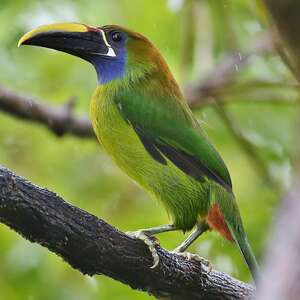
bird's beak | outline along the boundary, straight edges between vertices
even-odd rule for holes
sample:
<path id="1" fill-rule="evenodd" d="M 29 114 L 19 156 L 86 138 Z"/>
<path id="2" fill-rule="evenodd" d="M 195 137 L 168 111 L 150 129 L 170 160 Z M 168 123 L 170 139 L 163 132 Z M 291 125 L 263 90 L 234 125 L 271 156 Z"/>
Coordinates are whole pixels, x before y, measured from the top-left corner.
<path id="1" fill-rule="evenodd" d="M 53 49 L 71 54 L 88 60 L 92 56 L 102 56 L 115 57 L 116 55 L 114 50 L 108 42 L 104 31 L 100 28 L 87 26 L 87 25 L 75 23 L 63 23 L 61 24 L 54 24 L 41 26 L 27 33 L 19 40 L 18 47 L 22 45 L 30 45 L 44 47 Z"/>

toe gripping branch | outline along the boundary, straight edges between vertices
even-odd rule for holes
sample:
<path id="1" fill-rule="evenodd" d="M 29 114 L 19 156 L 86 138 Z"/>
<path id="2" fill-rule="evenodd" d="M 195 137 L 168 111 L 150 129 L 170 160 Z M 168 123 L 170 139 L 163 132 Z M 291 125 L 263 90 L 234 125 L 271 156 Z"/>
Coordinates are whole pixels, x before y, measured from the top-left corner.
<path id="1" fill-rule="evenodd" d="M 141 230 L 134 232 L 127 232 L 126 234 L 133 238 L 135 238 L 143 241 L 148 247 L 149 251 L 150 251 L 153 258 L 153 265 L 149 268 L 153 269 L 157 267 L 159 263 L 159 256 L 157 252 L 155 247 L 158 243 L 158 241 L 154 238 L 156 237 L 149 236 L 145 231 Z"/>
<path id="2" fill-rule="evenodd" d="M 159 256 L 155 247 L 160 242 L 152 235 L 164 232 L 177 230 L 175 226 L 170 224 L 146 229 L 139 230 L 134 232 L 126 232 L 130 237 L 142 240 L 148 247 L 149 251 L 150 251 L 153 258 L 153 264 L 150 268 L 154 269 L 158 266 L 159 262 Z M 196 254 L 193 254 L 185 251 L 198 237 L 208 229 L 207 225 L 199 224 L 193 232 L 176 248 L 171 252 L 179 255 L 189 260 L 193 260 L 199 262 L 200 262 L 206 266 L 211 270 L 211 265 L 209 261 Z"/>

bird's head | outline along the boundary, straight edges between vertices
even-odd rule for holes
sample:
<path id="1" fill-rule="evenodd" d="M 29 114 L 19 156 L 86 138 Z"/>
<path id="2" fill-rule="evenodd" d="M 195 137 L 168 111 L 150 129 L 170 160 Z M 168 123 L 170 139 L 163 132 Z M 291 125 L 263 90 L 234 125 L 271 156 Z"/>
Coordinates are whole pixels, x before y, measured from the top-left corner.
<path id="1" fill-rule="evenodd" d="M 23 45 L 30 45 L 44 47 L 62 51 L 81 58 L 93 64 L 96 70 L 100 84 L 105 84 L 113 80 L 127 78 L 134 81 L 134 80 L 146 75 L 150 72 L 164 68 L 168 71 L 167 66 L 159 52 L 147 38 L 140 34 L 116 25 L 108 25 L 100 27 L 95 27 L 74 23 L 65 23 L 61 24 L 56 24 L 40 26 L 24 35 L 20 40 L 18 46 Z"/>

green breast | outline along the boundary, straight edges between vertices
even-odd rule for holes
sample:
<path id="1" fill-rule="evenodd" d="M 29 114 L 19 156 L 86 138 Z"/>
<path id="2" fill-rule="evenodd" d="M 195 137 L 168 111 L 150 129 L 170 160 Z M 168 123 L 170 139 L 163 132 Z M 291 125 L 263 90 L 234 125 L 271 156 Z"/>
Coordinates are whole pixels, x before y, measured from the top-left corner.
<path id="1" fill-rule="evenodd" d="M 119 113 L 119 111 L 110 97 L 106 97 L 101 93 L 101 89 L 100 87 L 93 97 L 91 104 L 91 115 L 94 129 L 99 141 L 106 151 L 123 171 L 124 171 L 133 179 L 146 188 L 148 182 L 144 182 L 145 177 L 145 173 L 148 168 L 142 167 L 146 165 L 152 164 L 151 157 L 144 151 L 143 147 L 134 131 L 124 120 Z"/>
<path id="2" fill-rule="evenodd" d="M 99 141 L 105 150 L 122 170 L 154 196 L 162 201 L 168 211 L 172 215 L 175 224 L 180 228 L 187 230 L 194 226 L 200 214 L 204 213 L 207 209 L 207 186 L 196 181 L 185 174 L 170 162 L 166 165 L 162 165 L 153 159 L 144 148 L 133 128 L 129 124 L 125 122 L 115 104 L 111 95 L 102 87 L 98 87 L 92 98 L 90 112 L 94 129 Z"/>

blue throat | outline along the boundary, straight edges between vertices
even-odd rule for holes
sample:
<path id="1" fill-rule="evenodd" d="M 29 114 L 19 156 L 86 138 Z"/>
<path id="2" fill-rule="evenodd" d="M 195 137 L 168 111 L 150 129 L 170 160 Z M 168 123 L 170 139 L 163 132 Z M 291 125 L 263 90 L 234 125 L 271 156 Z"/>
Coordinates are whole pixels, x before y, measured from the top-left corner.
<path id="1" fill-rule="evenodd" d="M 93 56 L 90 60 L 90 61 L 93 65 L 95 68 L 97 75 L 99 84 L 104 84 L 116 79 L 122 78 L 125 74 L 125 55 L 124 51 L 119 51 L 116 58 L 112 58 L 103 56 Z"/>

